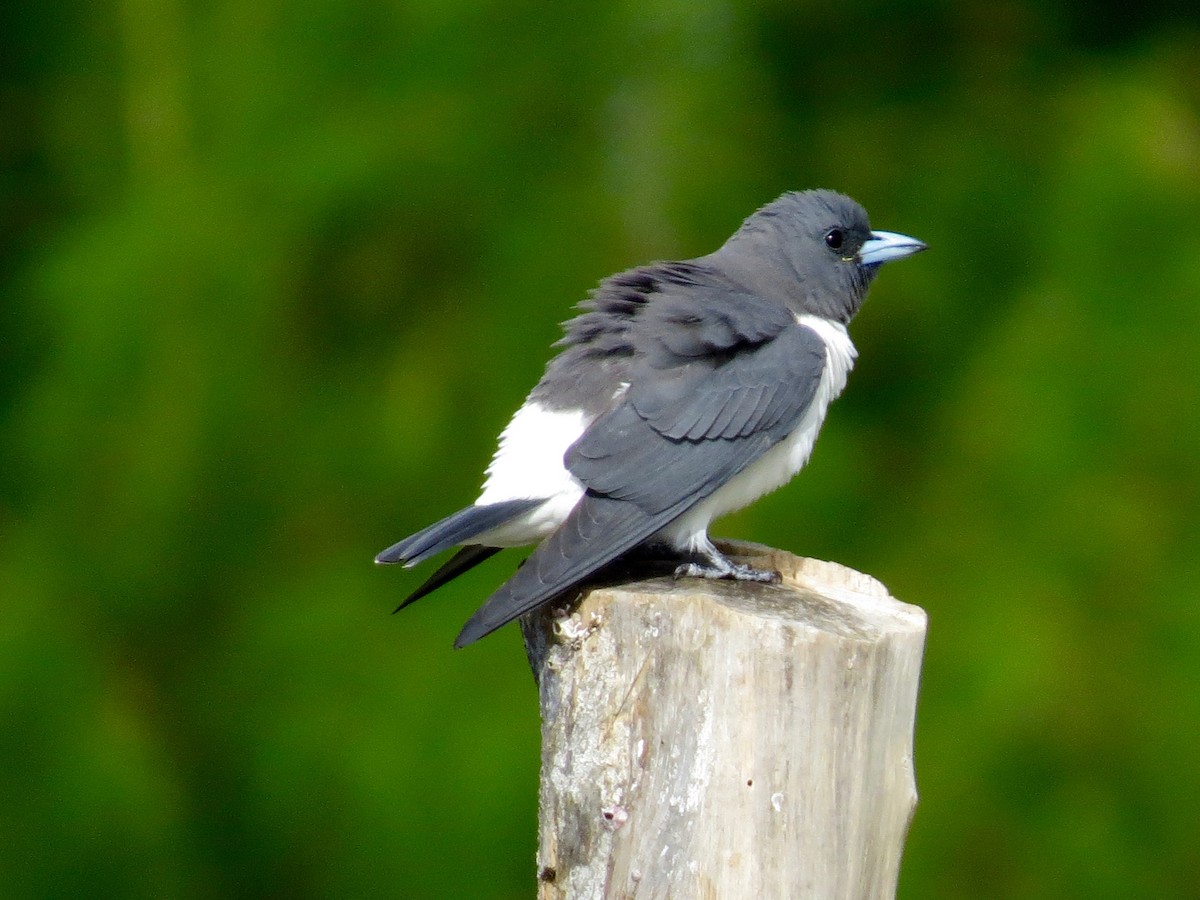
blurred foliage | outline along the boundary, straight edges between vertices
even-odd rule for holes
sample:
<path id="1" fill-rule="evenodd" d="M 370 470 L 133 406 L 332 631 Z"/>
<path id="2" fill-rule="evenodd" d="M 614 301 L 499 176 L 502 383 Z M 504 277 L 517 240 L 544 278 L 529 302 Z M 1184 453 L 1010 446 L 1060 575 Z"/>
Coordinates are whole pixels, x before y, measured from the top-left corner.
<path id="1" fill-rule="evenodd" d="M 1200 880 L 1200 489 L 1200 303 L 1200 12 L 1184 2 L 1060 4 L 1037 0 L 736 4 L 716 1 L 589 4 L 227 0 L 6 3 L 0 11 L 0 883 L 4 897 L 529 897 L 533 889 L 538 741 L 535 695 L 514 628 L 458 654 L 449 649 L 459 624 L 514 563 L 504 556 L 395 620 L 385 613 L 420 577 L 371 567 L 374 551 L 472 499 L 497 432 L 539 374 L 560 322 L 601 276 L 642 261 L 708 253 L 754 208 L 787 188 L 835 186 L 864 202 L 877 225 L 925 238 L 932 252 L 883 274 L 853 330 L 862 358 L 804 476 L 717 529 L 872 572 L 931 617 L 917 737 L 920 804 L 904 860 L 902 897 L 1195 897 Z"/>

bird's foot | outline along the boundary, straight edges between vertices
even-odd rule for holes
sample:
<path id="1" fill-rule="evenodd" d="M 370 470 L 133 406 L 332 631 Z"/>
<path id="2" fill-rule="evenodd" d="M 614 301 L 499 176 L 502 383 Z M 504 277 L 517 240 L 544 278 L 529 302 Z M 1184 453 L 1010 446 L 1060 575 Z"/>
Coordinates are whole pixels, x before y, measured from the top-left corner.
<path id="1" fill-rule="evenodd" d="M 778 571 L 757 569 L 748 565 L 736 563 L 721 554 L 715 552 L 711 554 L 703 554 L 696 560 L 679 565 L 674 571 L 674 578 L 692 577 L 774 584 L 781 582 L 781 576 Z"/>

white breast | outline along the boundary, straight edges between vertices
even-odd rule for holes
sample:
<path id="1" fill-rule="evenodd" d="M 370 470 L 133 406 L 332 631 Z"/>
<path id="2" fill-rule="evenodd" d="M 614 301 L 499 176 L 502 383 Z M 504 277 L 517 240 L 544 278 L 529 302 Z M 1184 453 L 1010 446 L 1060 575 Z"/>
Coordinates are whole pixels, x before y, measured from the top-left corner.
<path id="1" fill-rule="evenodd" d="M 815 316 L 797 316 L 799 324 L 816 332 L 826 345 L 826 365 L 810 407 L 792 433 L 703 501 L 659 533 L 658 538 L 678 548 L 698 549 L 708 546 L 707 529 L 713 519 L 741 508 L 788 482 L 807 462 L 829 405 L 843 390 L 858 353 L 843 324 Z"/>

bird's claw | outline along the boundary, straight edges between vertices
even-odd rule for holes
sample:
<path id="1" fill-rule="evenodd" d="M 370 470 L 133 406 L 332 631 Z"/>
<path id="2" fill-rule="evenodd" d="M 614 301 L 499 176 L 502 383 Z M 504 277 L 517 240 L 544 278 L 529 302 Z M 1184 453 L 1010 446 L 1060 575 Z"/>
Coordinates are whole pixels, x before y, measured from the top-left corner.
<path id="1" fill-rule="evenodd" d="M 688 562 L 677 567 L 674 571 L 674 578 L 694 577 L 715 580 L 731 580 L 771 584 L 777 584 L 782 580 L 779 571 L 757 569 L 747 565 L 735 563 L 721 558 L 710 563 Z"/>

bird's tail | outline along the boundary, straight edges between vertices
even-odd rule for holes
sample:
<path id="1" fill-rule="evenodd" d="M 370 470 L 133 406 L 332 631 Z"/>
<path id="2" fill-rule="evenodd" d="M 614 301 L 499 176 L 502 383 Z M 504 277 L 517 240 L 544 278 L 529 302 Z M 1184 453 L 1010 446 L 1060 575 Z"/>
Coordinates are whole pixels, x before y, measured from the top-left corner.
<path id="1" fill-rule="evenodd" d="M 377 564 L 402 564 L 406 567 L 411 567 L 443 551 L 467 542 L 524 514 L 545 501 L 542 497 L 510 500 L 492 504 L 467 507 L 387 548 L 374 558 Z"/>
<path id="2" fill-rule="evenodd" d="M 471 544 L 464 547 L 441 566 L 423 583 L 402 602 L 398 605 L 394 612 L 398 612 L 495 555 L 502 548 Z"/>
<path id="3" fill-rule="evenodd" d="M 530 610 L 568 592 L 599 570 L 648 538 L 679 512 L 674 509 L 658 516 L 649 516 L 634 504 L 588 493 L 558 530 L 551 535 L 513 576 L 493 593 L 462 629 L 454 645 L 459 648 L 474 642 Z"/>

